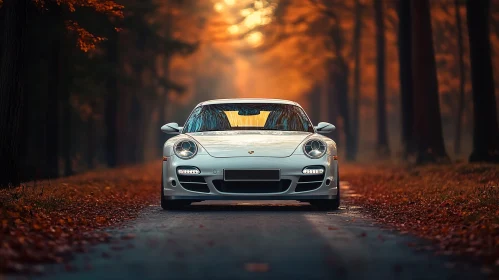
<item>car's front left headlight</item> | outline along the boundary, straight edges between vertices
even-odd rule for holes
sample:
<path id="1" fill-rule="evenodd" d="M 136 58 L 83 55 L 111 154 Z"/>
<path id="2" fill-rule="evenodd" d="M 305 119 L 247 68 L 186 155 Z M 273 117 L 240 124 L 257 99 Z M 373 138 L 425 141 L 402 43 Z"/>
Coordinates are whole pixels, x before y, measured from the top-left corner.
<path id="1" fill-rule="evenodd" d="M 198 148 L 195 142 L 190 140 L 181 140 L 176 143 L 175 144 L 173 148 L 174 152 L 179 158 L 184 159 L 188 159 L 192 158 L 197 154 L 198 150 Z"/>
<path id="2" fill-rule="evenodd" d="M 325 154 L 327 150 L 327 146 L 326 143 L 320 140 L 316 139 L 314 139 L 307 141 L 303 146 L 303 150 L 304 154 L 310 158 L 315 159 L 320 158 Z"/>

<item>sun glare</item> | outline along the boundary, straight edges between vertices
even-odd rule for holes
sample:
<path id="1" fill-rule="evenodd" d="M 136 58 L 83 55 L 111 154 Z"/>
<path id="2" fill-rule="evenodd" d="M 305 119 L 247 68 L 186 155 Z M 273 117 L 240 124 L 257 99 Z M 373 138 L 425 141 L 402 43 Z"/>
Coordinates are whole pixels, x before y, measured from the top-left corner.
<path id="1" fill-rule="evenodd" d="M 245 17 L 250 15 L 254 10 L 252 9 L 244 9 L 240 11 L 241 16 Z"/>
<path id="2" fill-rule="evenodd" d="M 255 28 L 257 26 L 261 25 L 262 20 L 262 16 L 260 11 L 256 11 L 252 13 L 245 18 L 244 23 L 249 29 Z"/>
<path id="3" fill-rule="evenodd" d="M 234 35 L 249 32 L 249 35 L 245 36 L 245 40 L 251 45 L 256 46 L 262 43 L 264 36 L 262 32 L 251 32 L 257 27 L 266 25 L 272 22 L 272 18 L 277 4 L 275 1 L 267 0 L 249 0 L 245 1 L 227 0 L 219 0 L 214 5 L 214 10 L 221 14 L 225 19 L 228 24 L 236 22 L 240 23 L 229 25 L 226 29 L 229 34 Z M 238 14 L 243 17 L 241 21 L 233 18 Z"/>
<path id="4" fill-rule="evenodd" d="M 260 44 L 263 40 L 263 34 L 260 32 L 251 32 L 246 38 L 246 39 L 250 45 L 256 46 Z"/>
<path id="5" fill-rule="evenodd" d="M 258 0 L 256 1 L 255 1 L 254 5 L 255 9 L 259 10 L 264 8 L 264 4 L 263 1 L 259 0 Z"/>
<path id="6" fill-rule="evenodd" d="M 231 25 L 228 29 L 229 33 L 232 34 L 238 34 L 239 32 L 239 26 L 237 25 Z"/>
<path id="7" fill-rule="evenodd" d="M 224 7 L 225 6 L 221 3 L 217 2 L 214 6 L 214 9 L 218 12 L 219 12 L 223 11 Z"/>

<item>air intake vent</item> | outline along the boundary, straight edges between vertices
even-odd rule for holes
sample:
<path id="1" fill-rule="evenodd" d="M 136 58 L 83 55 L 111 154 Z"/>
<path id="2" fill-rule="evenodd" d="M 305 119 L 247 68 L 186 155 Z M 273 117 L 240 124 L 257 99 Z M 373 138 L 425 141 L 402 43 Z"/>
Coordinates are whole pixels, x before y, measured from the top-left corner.
<path id="1" fill-rule="evenodd" d="M 178 175 L 179 182 L 182 187 L 187 190 L 196 192 L 209 193 L 210 191 L 208 186 L 203 176 L 192 176 Z"/>
<path id="2" fill-rule="evenodd" d="M 228 193 L 278 193 L 283 192 L 289 189 L 292 180 L 283 179 L 279 181 L 233 181 L 213 180 L 213 184 L 218 191 Z"/>
<path id="3" fill-rule="evenodd" d="M 322 175 L 315 175 L 301 176 L 299 180 L 295 189 L 295 192 L 302 192 L 314 190 L 320 187 L 322 184 L 324 180 L 325 176 L 325 174 L 320 174 Z"/>

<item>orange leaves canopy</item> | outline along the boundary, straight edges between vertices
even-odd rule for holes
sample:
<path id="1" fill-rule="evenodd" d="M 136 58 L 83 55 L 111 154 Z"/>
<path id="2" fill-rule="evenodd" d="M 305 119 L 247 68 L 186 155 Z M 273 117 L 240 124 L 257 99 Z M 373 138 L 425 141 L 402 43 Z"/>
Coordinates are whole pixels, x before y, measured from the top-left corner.
<path id="1" fill-rule="evenodd" d="M 67 6 L 70 12 L 75 12 L 78 8 L 83 7 L 91 8 L 97 12 L 104 14 L 111 18 L 123 18 L 123 10 L 124 6 L 119 4 L 112 0 L 57 0 L 57 4 Z M 105 40 L 106 38 L 97 36 L 91 33 L 84 28 L 79 25 L 78 22 L 71 20 L 65 21 L 65 25 L 68 30 L 77 34 L 77 45 L 82 51 L 87 52 L 94 49 L 98 43 Z"/>
<path id="2" fill-rule="evenodd" d="M 97 44 L 102 41 L 106 40 L 106 38 L 97 36 L 89 32 L 85 29 L 80 26 L 77 22 L 70 20 L 65 22 L 66 29 L 77 34 L 77 45 L 79 49 L 85 52 L 87 52 L 94 49 Z"/>
<path id="3" fill-rule="evenodd" d="M 93 9 L 95 12 L 104 14 L 111 18 L 123 18 L 123 12 L 124 6 L 119 4 L 112 0 L 57 0 L 56 3 L 60 6 L 65 6 L 70 12 L 74 12 L 79 8 L 85 7 Z M 81 26 L 76 22 L 72 20 L 65 21 L 66 28 L 70 31 L 75 32 L 78 36 L 77 45 L 82 51 L 86 52 L 95 48 L 97 43 L 98 43 L 106 39 L 105 38 L 94 35 Z M 46 0 L 33 0 L 34 4 L 39 8 L 46 8 Z M 3 4 L 3 0 L 0 0 L 0 8 Z"/>

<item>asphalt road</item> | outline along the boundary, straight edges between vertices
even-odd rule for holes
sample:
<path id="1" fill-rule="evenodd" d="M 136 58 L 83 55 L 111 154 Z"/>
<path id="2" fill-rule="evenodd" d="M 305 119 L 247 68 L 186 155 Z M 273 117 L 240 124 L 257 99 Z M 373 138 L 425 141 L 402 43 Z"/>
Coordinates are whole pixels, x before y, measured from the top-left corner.
<path id="1" fill-rule="evenodd" d="M 162 211 L 158 205 L 150 205 L 138 219 L 122 227 L 109 230 L 115 241 L 93 247 L 88 253 L 80 253 L 69 265 L 55 265 L 50 267 L 43 278 L 60 279 L 287 279 L 479 279 L 483 276 L 476 267 L 444 256 L 436 256 L 430 251 L 415 250 L 421 245 L 427 245 L 424 241 L 383 228 L 363 216 L 352 206 L 333 212 L 317 211 L 306 203 L 270 201 L 218 201 L 197 203 L 187 209 L 173 212 Z"/>

